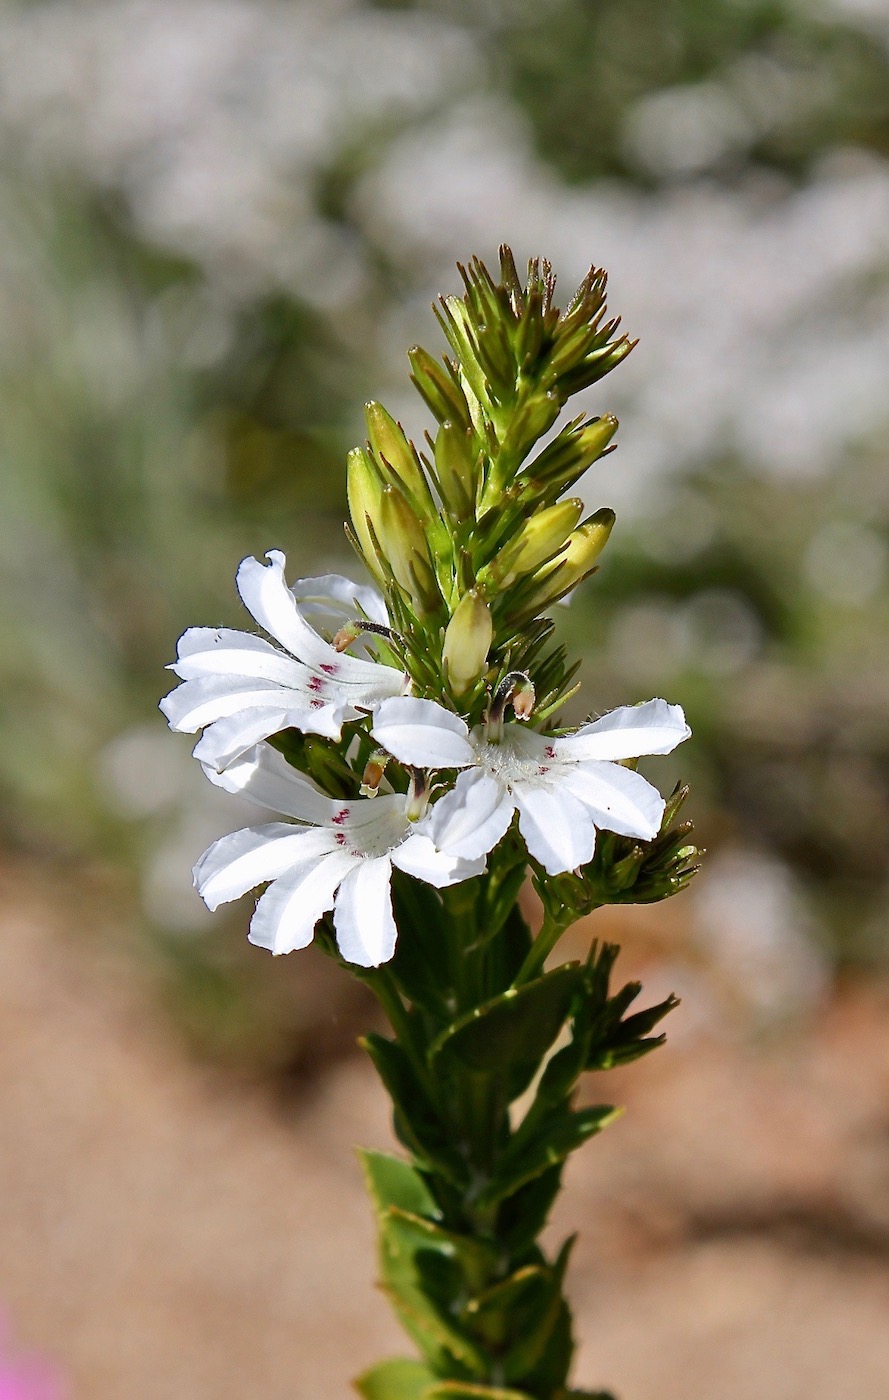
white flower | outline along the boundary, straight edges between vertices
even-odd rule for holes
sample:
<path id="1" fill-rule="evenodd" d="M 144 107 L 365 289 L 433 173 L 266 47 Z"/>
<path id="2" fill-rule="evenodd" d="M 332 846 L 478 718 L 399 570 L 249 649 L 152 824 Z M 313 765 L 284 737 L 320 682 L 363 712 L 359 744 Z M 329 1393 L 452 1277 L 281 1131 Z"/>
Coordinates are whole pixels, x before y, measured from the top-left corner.
<path id="1" fill-rule="evenodd" d="M 399 761 L 414 766 L 464 769 L 453 788 L 434 804 L 428 818 L 428 831 L 437 848 L 469 860 L 489 852 L 505 834 L 516 811 L 528 851 L 553 875 L 574 869 L 592 859 L 597 828 L 650 840 L 658 833 L 665 805 L 658 791 L 639 774 L 620 765 L 619 760 L 650 754 L 666 754 L 691 734 L 681 708 L 656 699 L 635 707 L 622 707 L 562 738 L 549 738 L 515 723 L 505 725 L 500 743 L 491 741 L 483 724 L 470 731 L 463 720 L 433 701 L 398 696 L 383 702 L 376 710 L 372 736 Z"/>
<path id="2" fill-rule="evenodd" d="M 194 750 L 196 758 L 220 771 L 263 738 L 289 727 L 338 739 L 344 722 L 369 710 L 383 698 L 405 693 L 409 679 L 399 670 L 362 657 L 337 652 L 308 622 L 305 614 L 340 622 L 364 613 L 373 623 L 388 624 L 385 606 L 379 593 L 336 575 L 302 580 L 291 590 L 284 579 L 285 556 L 271 550 L 267 567 L 254 558 L 244 559 L 237 572 L 237 589 L 248 611 L 284 651 L 255 634 L 227 628 L 190 628 L 179 640 L 176 662 L 170 667 L 183 682 L 159 704 L 173 730 L 204 733 Z"/>
<path id="3" fill-rule="evenodd" d="M 205 852 L 193 870 L 196 888 L 211 911 L 264 882 L 271 882 L 257 903 L 250 925 L 249 941 L 280 955 L 310 944 L 317 921 L 333 908 L 337 943 L 345 960 L 363 966 L 376 966 L 392 958 L 396 940 L 390 885 L 393 867 L 440 888 L 483 872 L 484 859 L 468 860 L 438 852 L 427 834 L 428 819 L 412 823 L 406 815 L 407 799 L 402 793 L 348 801 L 332 800 L 291 767 L 278 752 L 263 742 L 236 760 L 221 773 L 205 764 L 205 773 L 215 784 L 296 820 L 298 825 L 282 821 L 239 830 L 220 839 Z"/>

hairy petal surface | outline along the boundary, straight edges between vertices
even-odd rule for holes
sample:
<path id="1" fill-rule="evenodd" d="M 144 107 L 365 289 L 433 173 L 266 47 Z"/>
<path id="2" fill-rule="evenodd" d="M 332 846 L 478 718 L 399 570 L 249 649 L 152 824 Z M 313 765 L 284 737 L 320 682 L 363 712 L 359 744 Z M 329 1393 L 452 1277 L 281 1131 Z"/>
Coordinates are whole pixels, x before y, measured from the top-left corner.
<path id="1" fill-rule="evenodd" d="M 557 739 L 552 743 L 557 757 L 578 761 L 587 760 L 619 760 L 651 754 L 666 754 L 690 736 L 691 731 L 686 722 L 682 708 L 660 699 L 654 699 L 640 705 L 621 707 L 582 727 L 575 734 Z"/>

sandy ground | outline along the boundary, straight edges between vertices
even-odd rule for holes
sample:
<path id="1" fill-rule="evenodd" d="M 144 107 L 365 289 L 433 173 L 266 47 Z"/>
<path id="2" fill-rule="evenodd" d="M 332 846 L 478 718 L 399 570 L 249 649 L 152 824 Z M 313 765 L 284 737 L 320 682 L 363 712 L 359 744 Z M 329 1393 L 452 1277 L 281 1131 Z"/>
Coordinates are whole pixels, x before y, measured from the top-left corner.
<path id="1" fill-rule="evenodd" d="M 350 1395 L 349 1378 L 379 1356 L 407 1349 L 375 1290 L 372 1228 L 352 1147 L 389 1143 L 385 1101 L 360 1056 L 344 1057 L 287 1108 L 270 1093 L 188 1060 L 135 965 L 72 933 L 72 906 L 9 871 L 0 881 L 0 1295 L 20 1343 L 51 1353 L 69 1376 L 71 1400 L 325 1400 Z M 570 1282 L 582 1339 L 577 1381 L 609 1385 L 624 1400 L 885 1400 L 889 1388 L 889 992 L 849 988 L 831 1004 L 819 1030 L 756 1049 L 690 1036 L 607 1084 L 630 1111 L 574 1162 L 554 1229 L 582 1231 Z"/>

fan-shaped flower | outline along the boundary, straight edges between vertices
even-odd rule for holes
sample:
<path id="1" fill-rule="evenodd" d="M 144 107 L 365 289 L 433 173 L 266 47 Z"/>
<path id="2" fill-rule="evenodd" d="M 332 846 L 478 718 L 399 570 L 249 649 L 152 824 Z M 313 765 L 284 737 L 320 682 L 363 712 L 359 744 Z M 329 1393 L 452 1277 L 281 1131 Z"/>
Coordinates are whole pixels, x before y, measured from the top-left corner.
<path id="1" fill-rule="evenodd" d="M 279 955 L 310 944 L 318 920 L 333 908 L 337 943 L 345 960 L 363 966 L 377 966 L 392 957 L 396 940 L 390 886 L 393 866 L 438 888 L 453 884 L 484 871 L 484 858 L 469 860 L 438 852 L 428 836 L 428 817 L 414 823 L 408 818 L 408 800 L 402 793 L 348 801 L 332 800 L 291 767 L 278 752 L 264 742 L 234 761 L 221 773 L 205 764 L 206 776 L 226 790 L 240 793 L 300 824 L 280 821 L 235 831 L 212 844 L 194 867 L 195 886 L 211 911 L 262 883 L 271 882 L 257 903 L 248 934 L 250 941 Z"/>
<path id="2" fill-rule="evenodd" d="M 552 875 L 574 869 L 592 859 L 597 828 L 651 840 L 658 831 L 666 804 L 656 789 L 638 773 L 622 766 L 620 760 L 669 752 L 691 734 L 681 709 L 657 698 L 639 706 L 619 708 L 563 737 L 550 738 L 516 723 L 505 724 L 500 742 L 494 742 L 483 724 L 470 731 L 462 719 L 434 702 L 410 697 L 394 697 L 383 702 L 376 710 L 372 736 L 399 761 L 414 766 L 463 769 L 454 787 L 434 804 L 428 818 L 429 835 L 439 849 L 468 860 L 483 856 L 500 841 L 518 810 L 519 828 L 531 855 Z"/>
<path id="3" fill-rule="evenodd" d="M 256 634 L 228 628 L 192 627 L 181 636 L 172 669 L 182 682 L 159 705 L 174 730 L 189 732 L 204 730 L 194 756 L 220 771 L 262 739 L 289 727 L 338 739 L 344 722 L 369 710 L 382 699 L 405 693 L 410 681 L 400 670 L 365 657 L 340 653 L 313 628 L 307 616 L 337 623 L 363 615 L 378 626 L 388 622 L 384 601 L 374 589 L 357 585 L 337 575 L 301 580 L 290 590 L 284 576 L 285 556 L 271 550 L 267 567 L 254 558 L 244 559 L 237 572 L 237 587 L 242 601 L 258 624 L 279 644 L 279 648 Z"/>

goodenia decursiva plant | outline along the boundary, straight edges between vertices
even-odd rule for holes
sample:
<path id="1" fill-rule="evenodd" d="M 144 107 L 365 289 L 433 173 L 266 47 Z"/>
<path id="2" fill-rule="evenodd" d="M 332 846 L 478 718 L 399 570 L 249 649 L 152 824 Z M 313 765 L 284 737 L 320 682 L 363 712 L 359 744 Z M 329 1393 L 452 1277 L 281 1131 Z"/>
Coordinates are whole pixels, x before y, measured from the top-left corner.
<path id="1" fill-rule="evenodd" d="M 375 992 L 391 1024 L 391 1036 L 368 1034 L 363 1042 L 393 1103 L 395 1130 L 407 1156 L 365 1152 L 362 1161 L 378 1217 L 382 1284 L 420 1355 L 382 1362 L 356 1380 L 364 1400 L 588 1400 L 568 1382 L 574 1341 L 564 1284 L 571 1240 L 550 1258 L 538 1243 L 570 1153 L 612 1121 L 612 1106 L 576 1106 L 580 1078 L 638 1058 L 664 1041 L 655 1030 L 675 1000 L 633 1011 L 639 984 L 611 988 L 616 946 L 594 944 L 585 960 L 546 965 L 567 926 L 605 904 L 659 901 L 685 888 L 697 868 L 688 823 L 675 823 L 686 789 L 665 798 L 635 770 L 639 756 L 668 753 L 690 734 L 681 709 L 659 698 L 614 710 L 573 729 L 559 726 L 575 673 L 546 612 L 593 572 L 615 517 L 566 494 L 609 447 L 618 423 L 612 416 L 574 418 L 533 455 L 573 394 L 604 378 L 633 348 L 605 311 L 605 273 L 591 269 L 564 311 L 557 310 L 550 265 L 533 260 L 523 283 L 505 247 L 497 280 L 478 259 L 462 270 L 465 294 L 443 298 L 437 311 L 451 354 L 439 361 L 417 346 L 409 352 L 414 382 L 437 424 L 420 452 L 380 403 L 367 404 L 367 442 L 348 457 L 349 536 L 374 585 L 333 575 L 287 583 L 283 553 L 243 561 L 236 576 L 239 595 L 261 632 L 195 627 L 182 636 L 173 669 L 181 682 L 160 704 L 173 729 L 202 733 L 194 752 L 211 782 L 269 809 L 277 819 L 223 836 L 196 863 L 195 885 L 210 909 L 263 885 L 250 925 L 250 941 L 279 955 L 315 943 Z M 532 934 L 519 902 L 529 880 L 543 904 L 542 925 Z"/>

